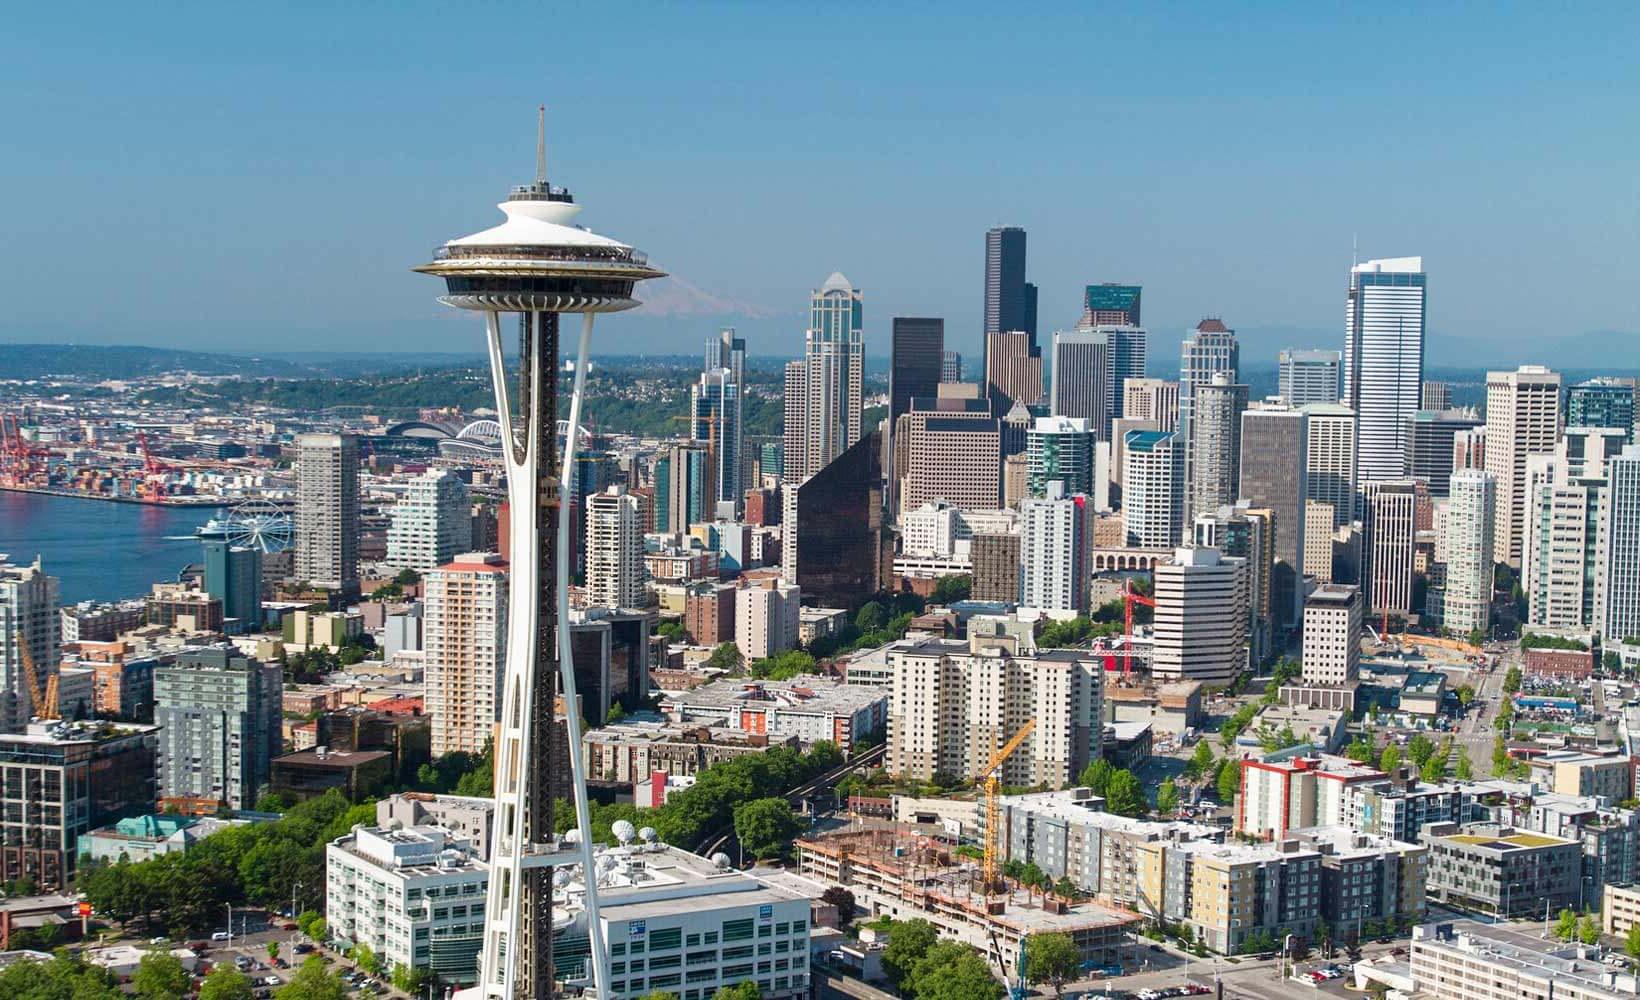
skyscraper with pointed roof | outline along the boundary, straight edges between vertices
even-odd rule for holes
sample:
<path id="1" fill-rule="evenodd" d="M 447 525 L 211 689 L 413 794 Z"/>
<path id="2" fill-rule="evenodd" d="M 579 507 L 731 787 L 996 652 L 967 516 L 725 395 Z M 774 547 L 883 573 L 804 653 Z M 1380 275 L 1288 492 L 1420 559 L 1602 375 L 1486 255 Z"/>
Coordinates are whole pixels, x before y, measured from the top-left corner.
<path id="1" fill-rule="evenodd" d="M 861 437 L 863 366 L 862 294 L 839 272 L 834 272 L 811 297 L 811 321 L 805 336 L 805 358 L 788 363 L 785 375 L 785 450 L 783 472 L 786 481 L 800 483 L 829 464 Z"/>

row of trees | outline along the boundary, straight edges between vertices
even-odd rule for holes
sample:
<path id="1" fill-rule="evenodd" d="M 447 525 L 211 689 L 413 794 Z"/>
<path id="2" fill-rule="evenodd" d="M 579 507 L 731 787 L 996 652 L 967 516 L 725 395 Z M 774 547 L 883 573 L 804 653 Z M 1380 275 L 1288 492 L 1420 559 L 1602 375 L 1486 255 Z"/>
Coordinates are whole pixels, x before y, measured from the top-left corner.
<path id="1" fill-rule="evenodd" d="M 374 823 L 374 805 L 352 806 L 337 789 L 295 806 L 279 820 L 224 829 L 200 841 L 185 854 L 166 854 L 142 862 L 88 863 L 81 869 L 78 885 L 99 915 L 123 925 L 136 921 L 179 938 L 216 927 L 226 904 L 248 900 L 271 907 L 289 903 L 298 888 L 311 898 L 322 895 L 325 882 L 325 846 L 350 831 L 353 825 Z"/>
<path id="2" fill-rule="evenodd" d="M 195 995 L 192 978 L 178 959 L 168 953 L 156 951 L 145 956 L 131 978 L 131 994 L 122 991 L 116 978 L 107 970 L 90 964 L 63 950 L 48 962 L 14 962 L 0 969 L 0 994 L 25 1000 L 127 1000 L 133 994 L 140 1000 L 184 1000 Z M 338 977 L 328 971 L 321 959 L 314 955 L 299 967 L 289 982 L 274 993 L 275 1000 L 348 1000 L 348 992 Z M 255 993 L 252 982 L 229 963 L 214 966 L 197 993 L 199 1000 L 253 1000 Z"/>
<path id="3" fill-rule="evenodd" d="M 835 744 L 821 740 L 805 754 L 784 746 L 723 761 L 700 772 L 694 785 L 671 795 L 664 806 L 643 810 L 629 803 L 605 804 L 593 801 L 591 823 L 593 839 L 608 843 L 612 823 L 623 818 L 638 827 L 652 826 L 666 842 L 687 847 L 697 846 L 705 836 L 734 824 L 738 831 L 745 826 L 744 848 L 756 857 L 772 857 L 782 852 L 798 824 L 781 795 L 842 764 L 844 757 Z M 569 800 L 556 800 L 554 812 L 558 832 L 563 833 L 576 826 L 575 810 Z M 779 850 L 773 850 L 775 837 L 779 839 Z"/>

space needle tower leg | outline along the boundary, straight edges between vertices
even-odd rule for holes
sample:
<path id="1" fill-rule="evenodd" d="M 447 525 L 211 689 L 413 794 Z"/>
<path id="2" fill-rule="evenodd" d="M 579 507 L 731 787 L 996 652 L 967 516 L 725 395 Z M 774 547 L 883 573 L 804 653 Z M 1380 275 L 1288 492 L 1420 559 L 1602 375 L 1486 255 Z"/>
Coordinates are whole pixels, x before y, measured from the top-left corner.
<path id="1" fill-rule="evenodd" d="M 573 479 L 590 339 L 594 324 L 594 313 L 582 313 L 583 321 L 574 373 L 574 384 L 566 431 L 559 487 L 560 518 L 558 522 L 557 601 L 561 683 L 564 695 L 567 738 L 585 887 L 584 904 L 587 919 L 593 977 L 599 998 L 608 998 L 608 966 L 599 913 L 598 889 L 591 832 L 590 812 L 582 747 L 581 723 L 569 625 L 568 572 L 570 494 Z"/>

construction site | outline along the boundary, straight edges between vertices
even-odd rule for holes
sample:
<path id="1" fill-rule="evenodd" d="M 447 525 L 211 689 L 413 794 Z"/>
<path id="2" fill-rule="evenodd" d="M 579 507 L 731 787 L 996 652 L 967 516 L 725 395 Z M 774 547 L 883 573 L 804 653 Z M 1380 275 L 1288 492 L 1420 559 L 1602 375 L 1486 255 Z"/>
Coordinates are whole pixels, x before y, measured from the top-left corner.
<path id="1" fill-rule="evenodd" d="M 1139 913 L 1100 903 L 1070 900 L 999 875 L 987 886 L 983 861 L 959 855 L 951 844 L 904 824 L 876 823 L 844 831 L 796 841 L 800 875 L 848 888 L 865 914 L 903 920 L 923 918 L 945 934 L 980 949 L 1003 977 L 1014 977 L 1022 943 L 1029 934 L 1062 932 L 1073 940 L 1087 969 L 1122 965 L 1123 949 L 1143 921 Z"/>

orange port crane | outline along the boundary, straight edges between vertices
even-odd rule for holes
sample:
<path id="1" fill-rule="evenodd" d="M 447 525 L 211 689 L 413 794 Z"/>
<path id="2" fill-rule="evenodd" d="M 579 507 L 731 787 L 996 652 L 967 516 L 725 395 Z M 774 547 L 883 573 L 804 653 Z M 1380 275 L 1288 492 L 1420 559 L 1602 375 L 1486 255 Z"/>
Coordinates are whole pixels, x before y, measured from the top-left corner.
<path id="1" fill-rule="evenodd" d="M 982 870 L 983 892 L 989 896 L 997 883 L 997 863 L 1000 847 L 1001 812 L 999 799 L 1000 791 L 1000 768 L 1034 731 L 1036 721 L 1031 719 L 1000 749 L 994 752 L 985 769 L 977 776 L 983 781 L 985 798 L 986 822 Z"/>
<path id="2" fill-rule="evenodd" d="M 59 675 L 53 671 L 42 686 L 36 664 L 30 651 L 26 636 L 20 630 L 15 633 L 15 640 L 34 709 L 34 716 L 41 719 L 61 719 L 59 701 Z"/>

